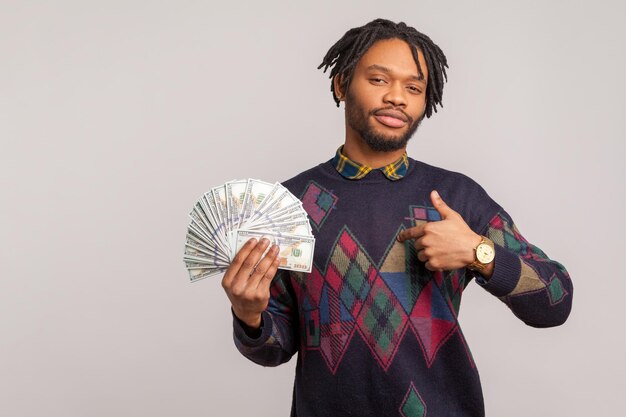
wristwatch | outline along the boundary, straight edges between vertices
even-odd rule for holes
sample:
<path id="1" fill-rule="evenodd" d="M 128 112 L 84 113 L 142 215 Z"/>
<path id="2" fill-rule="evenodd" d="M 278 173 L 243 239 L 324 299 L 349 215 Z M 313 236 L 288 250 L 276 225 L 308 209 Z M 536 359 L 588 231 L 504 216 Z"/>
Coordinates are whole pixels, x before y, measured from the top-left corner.
<path id="1" fill-rule="evenodd" d="M 489 239 L 481 235 L 481 241 L 474 249 L 474 254 L 475 260 L 467 266 L 468 269 L 473 270 L 480 271 L 484 269 L 486 265 L 490 263 L 494 260 L 495 254 L 494 243 Z"/>

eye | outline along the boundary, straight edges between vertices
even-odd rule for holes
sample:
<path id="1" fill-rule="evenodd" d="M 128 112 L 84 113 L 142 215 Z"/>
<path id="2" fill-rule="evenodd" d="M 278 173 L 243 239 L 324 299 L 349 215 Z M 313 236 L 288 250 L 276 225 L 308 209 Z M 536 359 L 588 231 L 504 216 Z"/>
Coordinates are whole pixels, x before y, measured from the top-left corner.
<path id="1" fill-rule="evenodd" d="M 421 94 L 422 92 L 420 88 L 416 86 L 412 85 L 409 85 L 407 88 L 413 93 L 417 94 Z"/>
<path id="2" fill-rule="evenodd" d="M 374 84 L 384 84 L 386 81 L 384 79 L 377 77 L 372 77 L 374 78 L 370 78 L 370 82 L 372 82 Z"/>

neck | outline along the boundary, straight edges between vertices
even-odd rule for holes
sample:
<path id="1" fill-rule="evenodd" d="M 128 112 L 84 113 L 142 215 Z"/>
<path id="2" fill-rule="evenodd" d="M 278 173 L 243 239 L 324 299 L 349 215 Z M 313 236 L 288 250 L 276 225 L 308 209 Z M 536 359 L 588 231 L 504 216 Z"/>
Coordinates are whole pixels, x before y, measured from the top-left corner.
<path id="1" fill-rule="evenodd" d="M 374 169 L 380 168 L 399 160 L 407 149 L 403 148 L 396 151 L 382 152 L 374 151 L 366 144 L 361 140 L 349 140 L 347 137 L 343 149 L 343 154 L 352 160 L 361 164 L 366 165 Z"/>

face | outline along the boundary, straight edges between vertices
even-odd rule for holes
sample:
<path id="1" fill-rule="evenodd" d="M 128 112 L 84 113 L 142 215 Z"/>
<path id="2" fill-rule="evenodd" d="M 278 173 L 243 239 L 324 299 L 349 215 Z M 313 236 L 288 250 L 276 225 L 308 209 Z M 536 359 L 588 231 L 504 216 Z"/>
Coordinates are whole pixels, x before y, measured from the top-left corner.
<path id="1" fill-rule="evenodd" d="M 373 151 L 390 152 L 405 148 L 408 141 L 417 129 L 425 114 L 427 75 L 427 67 L 422 53 L 418 50 L 419 61 L 424 77 L 420 79 L 418 70 L 409 46 L 406 42 L 398 39 L 376 41 L 362 57 L 355 68 L 351 82 L 345 95 L 345 104 L 347 131 L 356 140 L 363 140 Z M 336 82 L 335 87 L 340 88 Z"/>

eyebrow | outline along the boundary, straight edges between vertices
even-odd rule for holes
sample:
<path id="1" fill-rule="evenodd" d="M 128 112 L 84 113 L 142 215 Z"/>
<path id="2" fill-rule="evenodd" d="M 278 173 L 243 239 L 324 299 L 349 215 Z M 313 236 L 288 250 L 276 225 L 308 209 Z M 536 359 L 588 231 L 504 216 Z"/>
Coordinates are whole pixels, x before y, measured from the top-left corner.
<path id="1" fill-rule="evenodd" d="M 376 64 L 374 64 L 367 67 L 367 71 L 374 70 L 378 70 L 389 74 L 393 72 L 392 70 L 387 67 Z M 420 83 L 425 83 L 423 75 L 421 77 L 418 75 L 410 75 L 412 76 L 408 77 L 415 81 L 422 82 Z"/>

